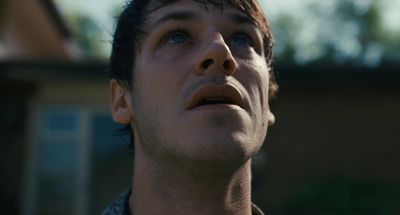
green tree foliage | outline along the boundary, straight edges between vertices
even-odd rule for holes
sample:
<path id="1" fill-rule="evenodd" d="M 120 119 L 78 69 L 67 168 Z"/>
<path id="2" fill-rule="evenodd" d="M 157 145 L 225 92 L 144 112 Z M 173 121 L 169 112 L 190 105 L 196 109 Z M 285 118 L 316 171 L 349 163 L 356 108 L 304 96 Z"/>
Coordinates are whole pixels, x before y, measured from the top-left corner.
<path id="1" fill-rule="evenodd" d="M 107 42 L 103 38 L 103 30 L 91 17 L 84 14 L 77 13 L 69 17 L 71 25 L 73 28 L 74 37 L 78 43 L 85 56 L 90 59 L 104 59 L 107 54 L 103 44 Z"/>
<path id="2" fill-rule="evenodd" d="M 316 63 L 328 63 L 341 64 L 364 65 L 373 67 L 384 63 L 400 61 L 400 43 L 399 41 L 400 35 L 398 30 L 384 28 L 384 24 L 383 16 L 385 12 L 381 1 L 367 0 L 333 0 L 323 1 L 309 0 L 303 2 L 296 10 L 283 8 L 275 17 L 271 17 L 274 32 L 276 40 L 276 51 L 277 61 L 283 63 L 293 63 L 297 64 Z M 266 2 L 264 7 L 269 8 Z"/>

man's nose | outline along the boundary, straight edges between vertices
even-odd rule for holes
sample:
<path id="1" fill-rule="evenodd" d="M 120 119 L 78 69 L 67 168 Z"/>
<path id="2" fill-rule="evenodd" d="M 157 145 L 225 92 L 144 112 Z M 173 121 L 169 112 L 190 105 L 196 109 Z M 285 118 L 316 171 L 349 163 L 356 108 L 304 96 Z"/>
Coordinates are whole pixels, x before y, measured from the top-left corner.
<path id="1" fill-rule="evenodd" d="M 238 68 L 237 63 L 233 57 L 229 47 L 225 42 L 221 34 L 218 33 L 213 35 L 204 45 L 202 51 L 199 56 L 195 64 L 195 70 L 198 75 L 214 74 L 223 73 L 228 76 L 230 76 L 234 74 Z"/>

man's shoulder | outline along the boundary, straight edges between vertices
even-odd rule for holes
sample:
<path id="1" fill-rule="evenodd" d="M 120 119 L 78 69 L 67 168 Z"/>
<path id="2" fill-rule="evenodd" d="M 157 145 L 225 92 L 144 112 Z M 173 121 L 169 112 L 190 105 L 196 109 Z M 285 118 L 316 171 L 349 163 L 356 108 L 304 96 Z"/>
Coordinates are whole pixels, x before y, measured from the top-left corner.
<path id="1" fill-rule="evenodd" d="M 101 214 L 102 215 L 129 215 L 129 198 L 132 191 L 130 187 L 129 189 L 127 189 L 114 200 Z"/>

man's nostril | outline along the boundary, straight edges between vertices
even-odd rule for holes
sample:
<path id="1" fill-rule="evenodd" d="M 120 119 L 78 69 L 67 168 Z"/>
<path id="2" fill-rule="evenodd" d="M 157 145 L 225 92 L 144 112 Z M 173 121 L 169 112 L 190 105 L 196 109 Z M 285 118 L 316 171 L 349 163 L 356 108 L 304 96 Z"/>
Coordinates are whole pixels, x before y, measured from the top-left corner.
<path id="1" fill-rule="evenodd" d="M 207 69 L 213 62 L 213 60 L 212 59 L 209 59 L 205 60 L 202 64 L 203 69 Z"/>
<path id="2" fill-rule="evenodd" d="M 223 64 L 224 69 L 229 70 L 231 65 L 229 61 L 225 61 Z"/>

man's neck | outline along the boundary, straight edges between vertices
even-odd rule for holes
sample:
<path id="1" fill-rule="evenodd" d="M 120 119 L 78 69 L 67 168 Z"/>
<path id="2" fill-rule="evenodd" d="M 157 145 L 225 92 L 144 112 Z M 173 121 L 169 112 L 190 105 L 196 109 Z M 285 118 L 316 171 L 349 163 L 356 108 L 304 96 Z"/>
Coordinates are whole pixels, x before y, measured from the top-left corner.
<path id="1" fill-rule="evenodd" d="M 149 160 L 144 158 L 140 153 L 135 153 L 135 163 L 133 185 L 133 191 L 130 200 L 130 208 L 134 215 L 149 214 L 238 214 L 242 215 L 251 214 L 251 162 L 249 161 L 233 171 L 225 171 L 213 172 L 213 170 L 201 172 L 197 171 L 195 172 L 175 167 L 167 168 L 163 163 L 162 167 Z"/>

